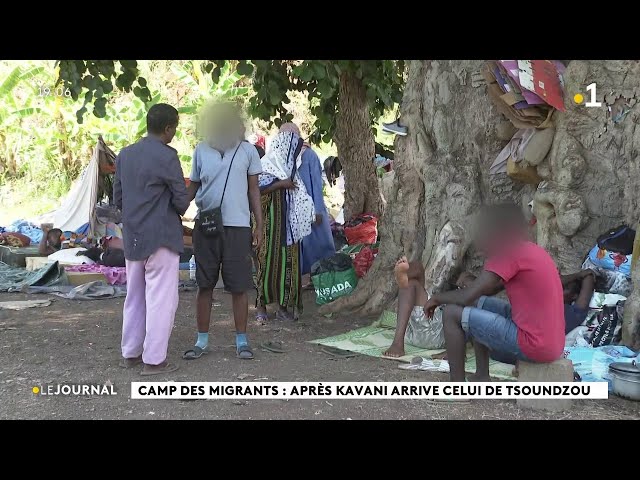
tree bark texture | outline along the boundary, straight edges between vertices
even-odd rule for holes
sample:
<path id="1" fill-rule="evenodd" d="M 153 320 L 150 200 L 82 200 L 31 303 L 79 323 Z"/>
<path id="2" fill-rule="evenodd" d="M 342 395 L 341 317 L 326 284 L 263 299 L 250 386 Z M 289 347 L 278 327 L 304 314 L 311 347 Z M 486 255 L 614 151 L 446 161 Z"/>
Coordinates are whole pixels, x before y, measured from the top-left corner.
<path id="1" fill-rule="evenodd" d="M 576 271 L 600 234 L 610 228 L 625 222 L 635 228 L 640 220 L 640 129 L 636 129 L 640 115 L 635 103 L 640 90 L 640 63 L 635 61 L 572 61 L 565 72 L 565 112 L 554 112 L 555 135 L 550 153 L 536 168 L 543 181 L 537 187 L 513 181 L 505 174 L 489 176 L 489 167 L 515 131 L 491 104 L 483 80 L 479 80 L 484 61 L 411 61 L 401 109 L 402 123 L 408 127 L 408 136 L 396 138 L 394 172 L 382 182 L 387 203 L 380 225 L 381 247 L 377 259 L 354 293 L 322 308 L 323 312 L 348 311 L 374 315 L 385 309 L 394 309 L 397 290 L 392 272 L 396 260 L 402 255 L 422 262 L 427 271 L 427 290 L 439 291 L 463 269 L 478 271 L 484 263 L 471 246 L 471 222 L 481 204 L 513 200 L 525 209 L 532 199 L 538 220 L 535 235 L 539 244 L 548 250 L 564 273 Z M 636 349 L 640 346 L 640 293 L 637 288 L 627 302 L 623 327 L 624 343 Z M 576 92 L 589 97 L 586 86 L 595 82 L 602 108 L 589 108 L 572 102 Z M 619 108 L 622 97 L 630 112 L 615 123 L 608 107 Z M 640 268 L 633 271 L 634 284 L 640 283 Z"/>
<path id="2" fill-rule="evenodd" d="M 372 160 L 375 155 L 375 143 L 365 89 L 361 81 L 352 73 L 347 72 L 342 74 L 340 80 L 339 103 L 338 113 L 336 121 L 336 133 L 335 138 L 339 157 L 342 165 L 345 178 L 345 193 L 344 212 L 345 220 L 362 213 L 371 213 L 377 216 L 381 215 L 384 209 L 384 202 L 381 195 L 374 164 Z"/>

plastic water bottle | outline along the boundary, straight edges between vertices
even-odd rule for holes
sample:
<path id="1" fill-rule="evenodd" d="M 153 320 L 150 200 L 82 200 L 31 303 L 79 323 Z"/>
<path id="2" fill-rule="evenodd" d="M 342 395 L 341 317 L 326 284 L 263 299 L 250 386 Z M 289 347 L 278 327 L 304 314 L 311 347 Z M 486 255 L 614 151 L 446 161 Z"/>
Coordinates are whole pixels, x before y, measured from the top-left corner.
<path id="1" fill-rule="evenodd" d="M 195 257 L 196 256 L 192 255 L 189 261 L 189 274 L 190 280 L 195 281 L 196 279 L 196 264 Z"/>

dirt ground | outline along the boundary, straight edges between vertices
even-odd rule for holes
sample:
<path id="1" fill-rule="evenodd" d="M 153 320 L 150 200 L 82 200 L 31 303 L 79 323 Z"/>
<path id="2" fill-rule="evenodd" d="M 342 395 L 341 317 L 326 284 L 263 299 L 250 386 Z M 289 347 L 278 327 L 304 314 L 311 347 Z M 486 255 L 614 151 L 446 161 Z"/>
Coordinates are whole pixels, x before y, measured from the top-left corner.
<path id="1" fill-rule="evenodd" d="M 29 309 L 17 312 L 0 310 L 0 419 L 429 419 L 639 419 L 639 404 L 614 397 L 601 401 L 577 401 L 570 413 L 550 414 L 518 409 L 514 401 L 473 401 L 469 404 L 434 404 L 418 400 L 306 400 L 294 401 L 272 400 L 218 400 L 200 401 L 130 400 L 130 381 L 143 381 L 138 369 L 119 369 L 122 298 L 82 302 L 53 297 L 0 294 L 0 301 L 50 298 L 54 301 L 49 307 Z M 427 372 L 408 372 L 397 368 L 398 364 L 393 361 L 362 356 L 346 359 L 334 359 L 320 351 L 320 347 L 306 342 L 336 334 L 371 323 L 371 318 L 338 317 L 326 318 L 316 314 L 312 292 L 305 292 L 306 310 L 300 321 L 286 324 L 274 321 L 261 327 L 250 317 L 249 337 L 256 354 L 254 361 L 238 360 L 235 355 L 230 296 L 216 290 L 211 334 L 212 352 L 196 361 L 187 362 L 180 359 L 181 352 L 193 345 L 195 335 L 194 292 L 182 293 L 170 346 L 169 360 L 180 364 L 180 370 L 170 375 L 145 379 L 184 381 L 382 381 L 444 381 L 445 375 Z M 63 383 L 102 383 L 114 384 L 118 396 L 70 397 L 33 395 L 32 386 Z M 287 354 L 273 354 L 256 348 L 260 342 L 278 340 L 284 342 Z"/>

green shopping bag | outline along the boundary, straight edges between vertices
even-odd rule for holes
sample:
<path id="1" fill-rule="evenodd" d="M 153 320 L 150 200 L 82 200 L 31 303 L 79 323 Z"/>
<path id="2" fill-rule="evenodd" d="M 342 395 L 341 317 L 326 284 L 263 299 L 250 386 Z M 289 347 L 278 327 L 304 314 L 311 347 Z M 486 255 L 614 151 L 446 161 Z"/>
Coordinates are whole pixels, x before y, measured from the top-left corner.
<path id="1" fill-rule="evenodd" d="M 318 274 L 312 277 L 312 279 L 316 294 L 316 304 L 323 305 L 331 302 L 342 296 L 351 295 L 357 284 L 358 278 L 353 267 L 343 271 L 329 271 Z"/>

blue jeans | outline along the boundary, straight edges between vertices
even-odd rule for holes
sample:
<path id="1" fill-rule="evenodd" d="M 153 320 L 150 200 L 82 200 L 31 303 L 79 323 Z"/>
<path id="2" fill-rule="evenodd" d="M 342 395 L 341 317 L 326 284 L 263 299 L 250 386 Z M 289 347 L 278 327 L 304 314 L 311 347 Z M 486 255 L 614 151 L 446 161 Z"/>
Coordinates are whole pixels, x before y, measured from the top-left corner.
<path id="1" fill-rule="evenodd" d="M 484 345 L 491 351 L 491 358 L 504 363 L 515 365 L 518 360 L 531 361 L 522 352 L 517 341 L 518 328 L 512 319 L 511 307 L 509 303 L 496 298 L 483 296 L 478 300 L 477 307 L 464 307 L 462 316 L 461 325 L 467 336 Z"/>

